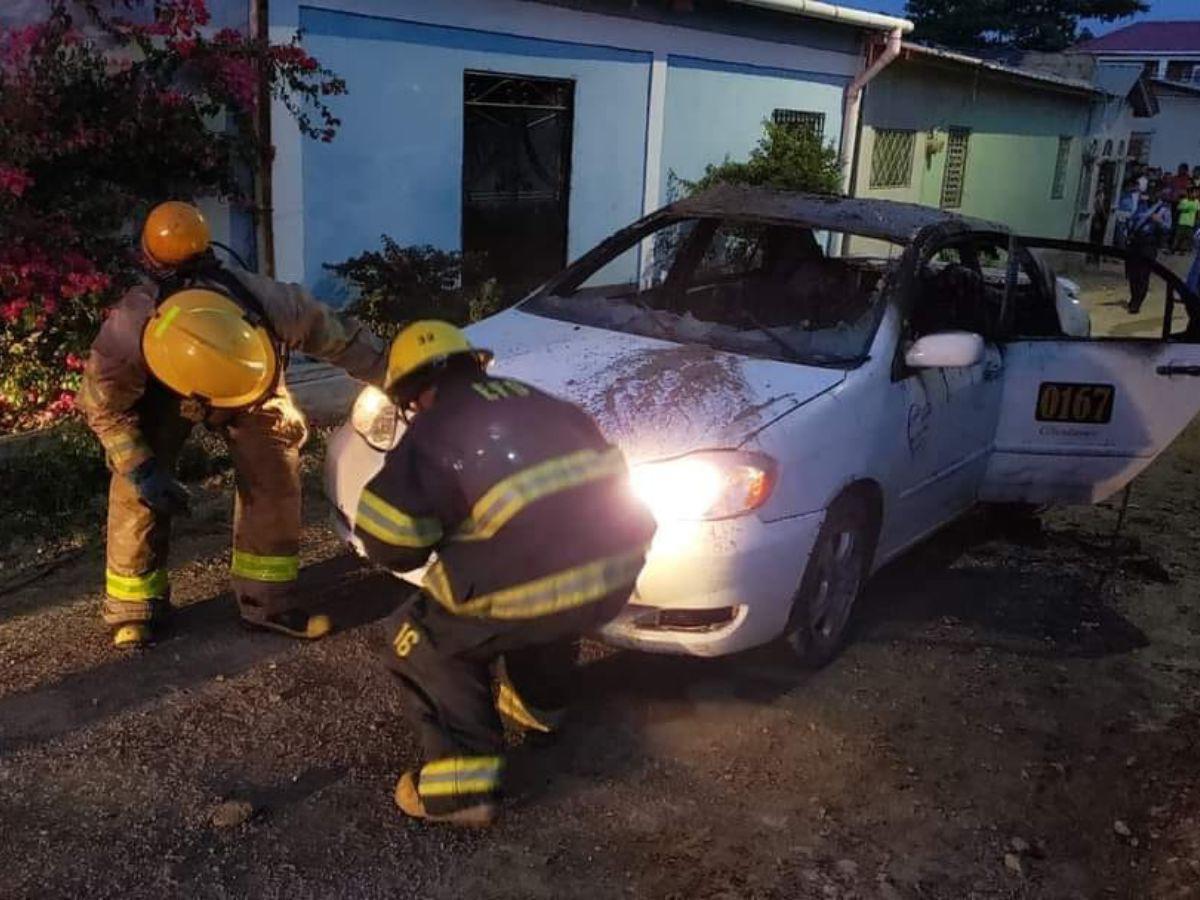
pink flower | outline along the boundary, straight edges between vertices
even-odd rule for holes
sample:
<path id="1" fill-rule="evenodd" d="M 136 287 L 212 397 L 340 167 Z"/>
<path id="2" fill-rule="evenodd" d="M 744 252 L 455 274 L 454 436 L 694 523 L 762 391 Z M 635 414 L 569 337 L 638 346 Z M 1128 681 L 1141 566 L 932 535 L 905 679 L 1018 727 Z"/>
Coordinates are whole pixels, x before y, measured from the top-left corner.
<path id="1" fill-rule="evenodd" d="M 24 312 L 30 305 L 28 300 L 24 298 L 17 298 L 0 307 L 0 315 L 7 324 L 15 324 L 21 317 Z"/>
<path id="2" fill-rule="evenodd" d="M 218 75 L 226 90 L 237 104 L 245 110 L 253 110 L 257 104 L 258 75 L 255 65 L 252 61 L 243 59 L 223 59 L 218 65 Z"/>
<path id="3" fill-rule="evenodd" d="M 83 358 L 74 353 L 68 353 L 65 358 L 64 364 L 67 369 L 74 372 L 82 371 L 84 367 L 84 362 Z"/>
<path id="4" fill-rule="evenodd" d="M 169 46 L 184 59 L 190 58 L 194 51 L 197 45 L 197 38 L 190 36 L 186 37 L 176 38 L 168 41 Z"/>
<path id="5" fill-rule="evenodd" d="M 55 416 L 59 416 L 67 414 L 73 411 L 76 407 L 75 394 L 66 390 L 60 392 L 56 400 L 48 406 L 47 411 Z"/>
<path id="6" fill-rule="evenodd" d="M 22 196 L 25 192 L 34 182 L 33 178 L 25 171 L 11 166 L 0 165 L 0 192 L 4 192 L 18 198 Z"/>

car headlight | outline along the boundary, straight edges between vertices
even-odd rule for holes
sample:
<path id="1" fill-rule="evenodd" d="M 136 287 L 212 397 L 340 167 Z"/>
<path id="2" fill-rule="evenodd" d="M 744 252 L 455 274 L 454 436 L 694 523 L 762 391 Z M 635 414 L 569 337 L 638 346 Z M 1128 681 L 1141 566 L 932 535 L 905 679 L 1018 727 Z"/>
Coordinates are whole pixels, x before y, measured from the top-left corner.
<path id="1" fill-rule="evenodd" d="M 773 460 L 761 454 L 738 451 L 705 451 L 670 460 L 639 465 L 631 471 L 631 482 L 634 493 L 650 510 L 659 522 L 670 520 L 714 520 L 742 515 L 762 506 L 774 487 L 775 464 Z"/>
<path id="2" fill-rule="evenodd" d="M 353 428 L 372 448 L 382 451 L 390 450 L 394 446 L 397 432 L 398 411 L 396 407 L 385 393 L 376 387 L 371 386 L 366 388 L 360 393 L 353 406 L 350 419 Z"/>

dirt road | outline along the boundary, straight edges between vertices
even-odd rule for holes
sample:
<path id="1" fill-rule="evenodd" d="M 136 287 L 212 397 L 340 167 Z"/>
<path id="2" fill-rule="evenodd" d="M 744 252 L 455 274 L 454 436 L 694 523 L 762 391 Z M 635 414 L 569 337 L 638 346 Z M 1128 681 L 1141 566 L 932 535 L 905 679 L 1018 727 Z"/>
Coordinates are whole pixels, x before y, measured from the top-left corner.
<path id="1" fill-rule="evenodd" d="M 308 532 L 310 593 L 341 621 L 338 635 L 308 647 L 240 630 L 224 587 L 227 529 L 219 490 L 177 543 L 175 597 L 183 608 L 178 635 L 132 657 L 112 651 L 97 616 L 101 566 L 94 552 L 0 597 L 0 897 L 558 897 L 737 898 L 1200 897 L 1200 556 L 1193 549 L 1200 532 L 1200 429 L 1195 428 L 1136 485 L 1123 534 L 1112 540 L 1116 506 L 1049 514 L 1042 530 L 1001 531 L 981 518 L 962 522 L 874 580 L 861 607 L 855 641 L 831 667 L 812 676 L 800 675 L 773 649 L 717 662 L 659 658 L 587 648 L 589 696 L 557 745 L 514 748 L 510 797 L 501 826 L 486 835 L 462 835 L 403 821 L 390 804 L 393 779 L 418 756 L 394 686 L 376 661 L 380 618 L 401 596 L 396 585 L 339 554 L 314 499 Z"/>

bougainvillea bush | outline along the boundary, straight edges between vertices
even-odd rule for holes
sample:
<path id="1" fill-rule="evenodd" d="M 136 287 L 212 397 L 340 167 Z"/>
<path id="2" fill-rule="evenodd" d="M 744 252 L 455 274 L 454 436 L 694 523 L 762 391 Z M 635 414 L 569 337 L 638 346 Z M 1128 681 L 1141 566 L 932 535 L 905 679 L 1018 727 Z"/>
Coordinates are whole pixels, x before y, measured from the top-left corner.
<path id="1" fill-rule="evenodd" d="M 45 425 L 70 412 L 86 349 L 107 308 L 137 276 L 134 224 L 153 204 L 168 198 L 223 197 L 254 212 L 252 172 L 270 161 L 270 141 L 259 135 L 259 107 L 273 96 L 283 101 L 306 136 L 331 141 L 339 123 L 326 105 L 327 97 L 345 92 L 345 84 L 305 52 L 298 36 L 289 44 L 273 44 L 232 29 L 212 30 L 205 0 L 45 0 L 44 16 L 31 24 L 0 29 L 0 433 Z"/>

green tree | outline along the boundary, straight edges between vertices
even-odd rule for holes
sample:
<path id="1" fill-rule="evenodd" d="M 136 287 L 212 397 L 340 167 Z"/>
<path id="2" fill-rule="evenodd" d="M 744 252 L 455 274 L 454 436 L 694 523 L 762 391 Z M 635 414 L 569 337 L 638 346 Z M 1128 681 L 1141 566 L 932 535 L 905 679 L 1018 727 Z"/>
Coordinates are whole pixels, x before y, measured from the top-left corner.
<path id="1" fill-rule="evenodd" d="M 707 165 L 703 175 L 695 181 L 679 180 L 685 191 L 694 192 L 720 184 L 739 184 L 768 187 L 784 190 L 837 194 L 840 184 L 840 170 L 837 151 L 812 129 L 767 121 L 763 123 L 766 132 L 744 162 L 727 159 L 720 163 Z"/>
<path id="2" fill-rule="evenodd" d="M 370 250 L 337 264 L 325 264 L 325 268 L 344 279 L 354 288 L 356 296 L 347 309 L 383 337 L 392 338 L 406 324 L 419 319 L 438 318 L 462 325 L 486 317 L 503 307 L 503 295 L 496 281 L 487 274 L 485 256 L 438 250 L 431 246 L 400 246 L 390 236 L 382 235 L 382 250 Z"/>
<path id="3" fill-rule="evenodd" d="M 1147 11 L 1150 5 L 1144 0 L 907 0 L 906 14 L 916 25 L 914 36 L 921 42 L 968 50 L 982 50 L 1000 48 L 1045 51 L 1063 50 L 1080 40 L 1079 23 L 1081 19 L 1096 19 L 1109 22 Z"/>

